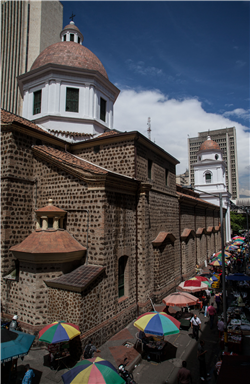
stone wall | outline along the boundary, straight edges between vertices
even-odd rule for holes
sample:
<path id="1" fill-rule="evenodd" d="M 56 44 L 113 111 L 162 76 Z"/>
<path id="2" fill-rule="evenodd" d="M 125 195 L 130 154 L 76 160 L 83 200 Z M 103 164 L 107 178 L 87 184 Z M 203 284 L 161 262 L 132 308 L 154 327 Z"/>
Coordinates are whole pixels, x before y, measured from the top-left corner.
<path id="1" fill-rule="evenodd" d="M 167 160 L 159 155 L 148 148 L 139 143 L 136 143 L 136 148 L 137 152 L 136 159 L 136 178 L 142 181 L 149 181 L 148 174 L 148 160 L 151 160 L 152 164 L 151 177 L 150 181 L 153 187 L 161 191 L 176 193 L 176 184 L 175 165 L 171 163 Z M 166 169 L 168 171 L 167 182 L 166 179 Z"/>
<path id="2" fill-rule="evenodd" d="M 32 231 L 34 227 L 33 210 L 33 200 L 34 186 L 31 144 L 32 145 L 34 139 L 17 132 L 7 132 L 3 131 L 1 134 L 1 204 L 2 211 L 1 230 L 1 277 L 6 275 L 12 271 L 15 267 L 13 254 L 8 250 L 13 246 L 23 241 Z M 8 288 L 5 280 L 1 280 L 2 286 L 2 291 L 6 293 L 12 283 L 8 283 Z M 6 300 L 6 296 L 4 293 L 2 300 L 3 309 L 5 308 Z"/>
<path id="3" fill-rule="evenodd" d="M 78 150 L 71 152 L 78 156 L 93 163 L 109 170 L 115 172 L 131 177 L 135 177 L 135 162 L 134 147 L 133 142 L 126 141 L 122 142 L 108 144 L 98 145 L 84 149 Z"/>

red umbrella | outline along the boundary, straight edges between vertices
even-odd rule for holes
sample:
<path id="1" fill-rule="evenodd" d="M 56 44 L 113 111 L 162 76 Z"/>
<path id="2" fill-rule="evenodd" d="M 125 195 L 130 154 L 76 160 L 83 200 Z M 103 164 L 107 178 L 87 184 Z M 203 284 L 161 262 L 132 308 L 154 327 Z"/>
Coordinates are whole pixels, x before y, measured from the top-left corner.
<path id="1" fill-rule="evenodd" d="M 167 306 L 171 306 L 184 307 L 191 305 L 195 305 L 199 300 L 198 298 L 186 292 L 175 292 L 173 293 L 172 293 L 162 300 Z"/>
<path id="2" fill-rule="evenodd" d="M 178 285 L 178 288 L 184 291 L 192 292 L 196 292 L 200 291 L 205 290 L 207 289 L 207 285 L 204 283 L 200 281 L 196 280 L 186 280 L 188 281 L 183 282 Z"/>
<path id="3" fill-rule="evenodd" d="M 209 279 L 203 276 L 197 275 L 193 277 L 196 278 L 194 279 L 201 281 L 205 281 L 203 282 L 208 281 L 209 281 Z"/>

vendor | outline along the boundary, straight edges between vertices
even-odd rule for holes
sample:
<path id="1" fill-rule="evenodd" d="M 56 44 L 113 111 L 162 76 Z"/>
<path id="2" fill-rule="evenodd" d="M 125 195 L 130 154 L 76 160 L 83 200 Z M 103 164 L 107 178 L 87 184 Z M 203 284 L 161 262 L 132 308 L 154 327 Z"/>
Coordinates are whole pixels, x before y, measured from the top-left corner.
<path id="1" fill-rule="evenodd" d="M 57 344 L 48 344 L 48 349 L 50 361 L 50 367 L 53 371 L 55 368 L 55 357 L 60 351 L 60 343 L 55 343 Z"/>

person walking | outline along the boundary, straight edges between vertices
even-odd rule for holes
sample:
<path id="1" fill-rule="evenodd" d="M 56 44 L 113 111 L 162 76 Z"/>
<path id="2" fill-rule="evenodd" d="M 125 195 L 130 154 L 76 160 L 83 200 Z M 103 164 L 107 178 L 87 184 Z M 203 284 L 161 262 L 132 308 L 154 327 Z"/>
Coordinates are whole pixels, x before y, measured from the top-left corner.
<path id="1" fill-rule="evenodd" d="M 179 369 L 177 376 L 177 380 L 178 384 L 191 384 L 192 382 L 192 380 L 191 371 L 186 368 L 187 367 L 187 363 L 186 361 L 182 361 L 182 368 Z"/>
<path id="2" fill-rule="evenodd" d="M 25 364 L 26 372 L 23 378 L 22 383 L 23 384 L 32 384 L 32 380 L 35 376 L 35 375 L 32 369 L 31 369 L 29 364 L 27 364 L 26 366 Z"/>
<path id="3" fill-rule="evenodd" d="M 91 339 L 85 348 L 84 353 L 84 358 L 86 359 L 93 358 L 94 354 L 94 352 L 101 352 L 100 350 L 96 348 L 96 346 L 92 344 L 92 340 Z"/>
<path id="4" fill-rule="evenodd" d="M 210 317 L 210 329 L 213 329 L 214 322 L 214 318 L 216 313 L 216 309 L 214 307 L 212 302 L 210 306 L 209 306 L 207 311 Z"/>
<path id="5" fill-rule="evenodd" d="M 205 296 L 203 300 L 204 312 L 204 317 L 208 316 L 207 315 L 207 313 L 208 305 L 209 301 L 207 296 Z"/>
<path id="6" fill-rule="evenodd" d="M 201 321 L 197 316 L 195 313 L 194 315 L 190 321 L 191 323 L 191 327 L 193 330 L 193 338 L 195 338 L 198 342 L 199 331 L 201 328 Z"/>
<path id="7" fill-rule="evenodd" d="M 200 377 L 202 381 L 206 381 L 205 380 L 209 375 L 207 372 L 206 366 L 206 362 L 205 355 L 207 352 L 204 347 L 205 343 L 204 340 L 200 340 L 197 351 L 197 355 L 199 363 L 200 369 Z"/>
<path id="8" fill-rule="evenodd" d="M 221 294 L 219 293 L 218 292 L 215 296 L 215 300 L 217 307 L 217 311 L 219 314 L 220 309 L 221 301 L 222 303 Z"/>

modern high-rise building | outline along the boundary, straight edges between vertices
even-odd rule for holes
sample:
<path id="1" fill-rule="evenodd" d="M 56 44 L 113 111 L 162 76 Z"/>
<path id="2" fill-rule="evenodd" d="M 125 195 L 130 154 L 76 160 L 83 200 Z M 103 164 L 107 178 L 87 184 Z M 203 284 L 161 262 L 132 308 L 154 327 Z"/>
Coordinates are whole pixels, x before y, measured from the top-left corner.
<path id="1" fill-rule="evenodd" d="M 60 41 L 60 33 L 62 29 L 63 17 L 63 5 L 58 1 L 1 1 L 1 60 L 2 64 L 1 69 L 1 107 L 16 114 L 22 115 L 22 99 L 18 88 L 17 77 L 18 76 L 29 71 L 34 61 L 37 57 L 47 46 Z"/>
<path id="2" fill-rule="evenodd" d="M 207 137 L 210 136 L 212 140 L 219 144 L 220 147 L 223 152 L 223 158 L 226 164 L 226 183 L 228 191 L 232 196 L 231 199 L 234 200 L 239 197 L 239 188 L 238 169 L 237 152 L 236 131 L 235 127 L 206 131 L 198 133 L 198 137 L 192 138 L 188 138 L 188 144 L 189 166 L 190 173 L 189 174 L 189 184 L 194 185 L 194 170 L 193 165 L 197 160 L 197 153 L 199 150 L 202 143 L 207 140 Z"/>

